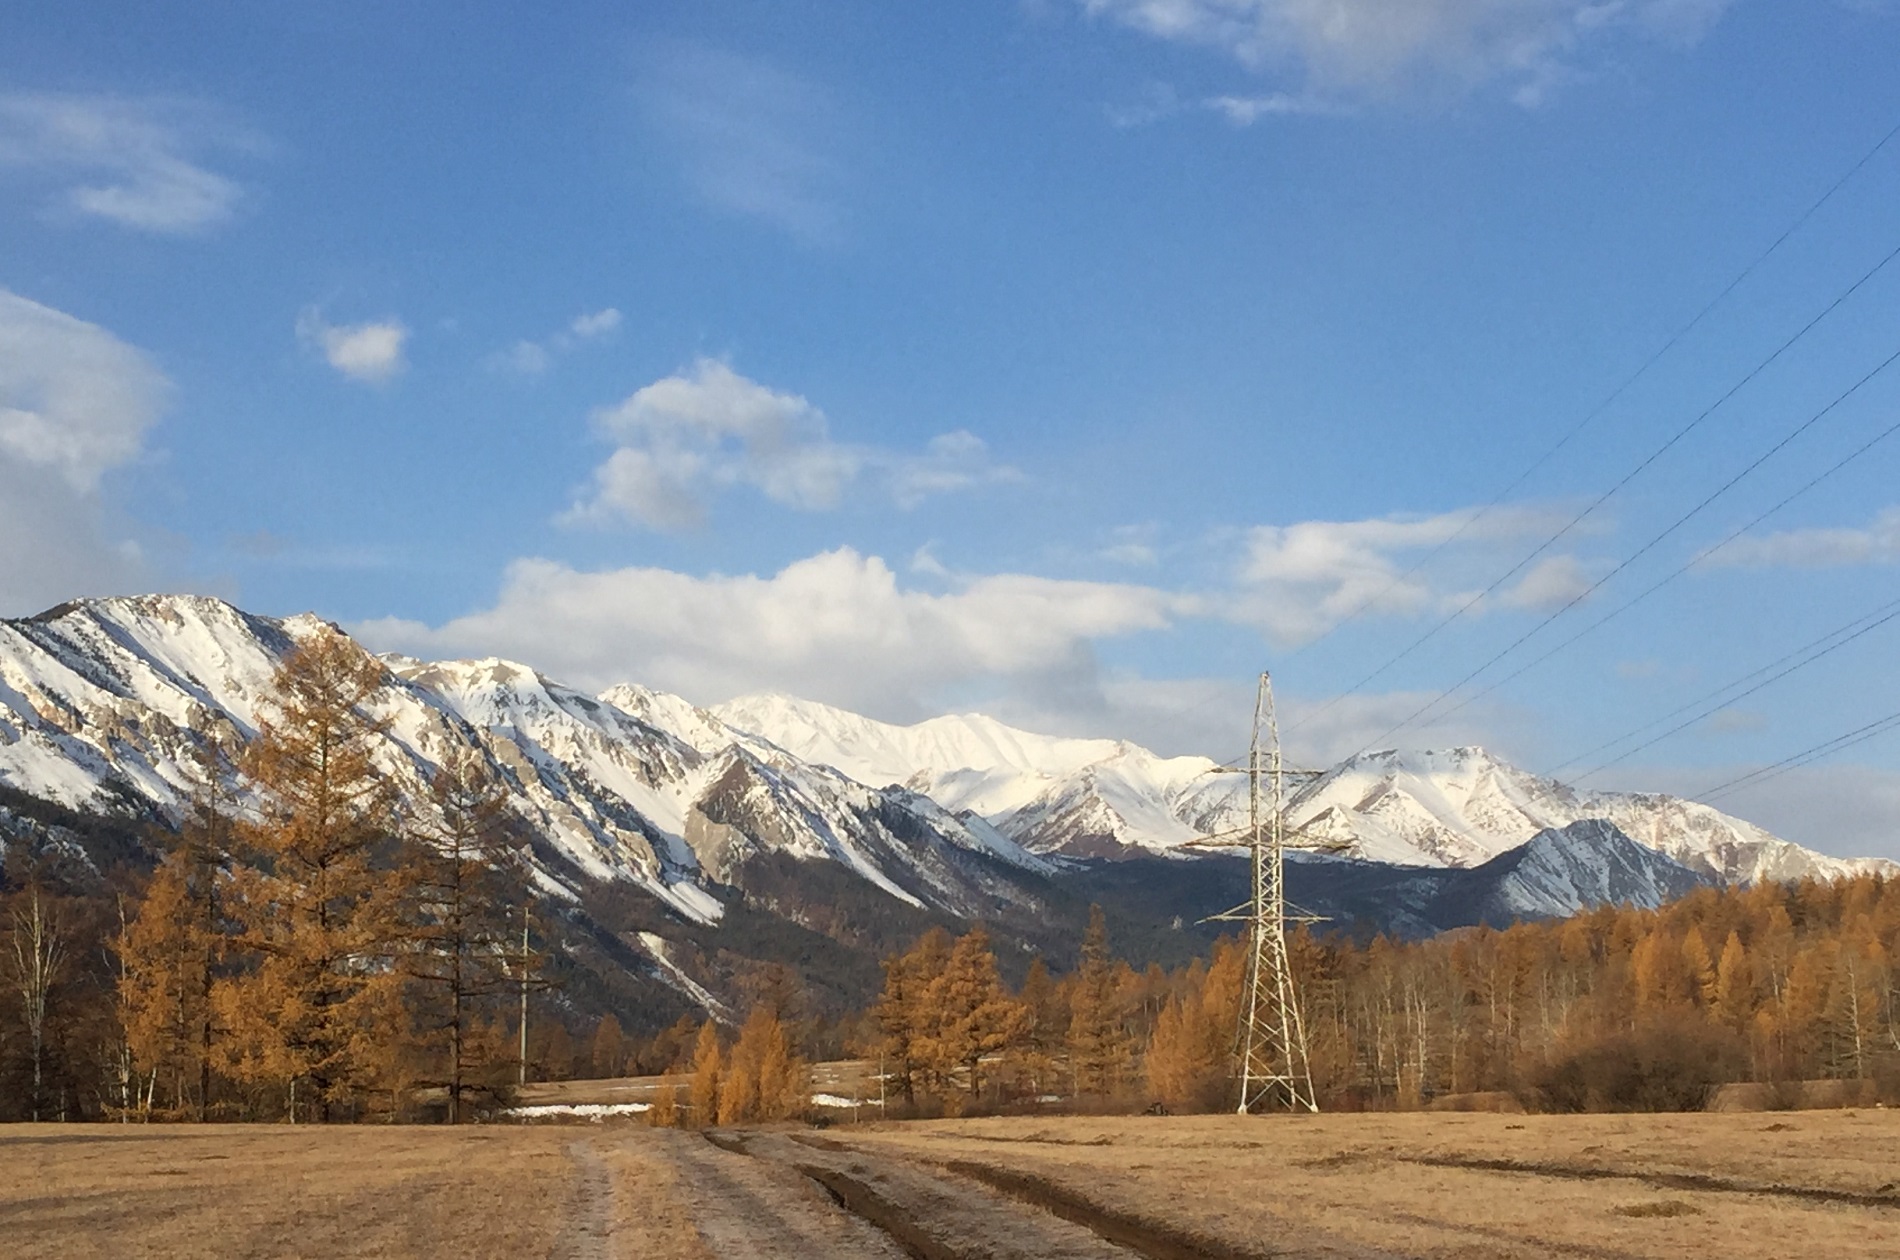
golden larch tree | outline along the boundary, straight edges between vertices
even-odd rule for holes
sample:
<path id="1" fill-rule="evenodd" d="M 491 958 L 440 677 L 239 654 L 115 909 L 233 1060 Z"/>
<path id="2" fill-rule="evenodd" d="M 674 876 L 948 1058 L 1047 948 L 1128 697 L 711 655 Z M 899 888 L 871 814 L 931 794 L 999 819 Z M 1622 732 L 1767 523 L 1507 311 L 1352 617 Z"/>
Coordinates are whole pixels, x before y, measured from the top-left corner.
<path id="1" fill-rule="evenodd" d="M 692 1062 L 692 1075 L 689 1091 L 692 1124 L 696 1127 L 705 1127 L 717 1122 L 724 1069 L 724 1058 L 717 1027 L 713 1020 L 707 1019 L 701 1027 L 696 1041 Z"/>
<path id="2" fill-rule="evenodd" d="M 399 977 L 392 962 L 405 896 L 392 873 L 375 859 L 395 838 L 394 791 L 372 759 L 383 724 L 365 711 L 386 681 L 383 666 L 339 632 L 322 628 L 296 647 L 276 671 L 272 704 L 239 767 L 255 798 L 255 815 L 239 825 L 236 844 L 241 865 L 234 875 L 229 906 L 238 944 L 253 957 L 250 967 L 221 981 L 213 997 L 220 1021 L 231 1033 L 221 1041 L 221 1061 L 232 1075 L 256 1087 L 283 1085 L 293 1120 L 300 1106 L 324 1120 L 382 1083 L 404 1039 Z"/>
<path id="3" fill-rule="evenodd" d="M 477 1054 L 471 1030 L 480 1012 L 523 985 L 523 969 L 532 970 L 532 958 L 523 956 L 514 928 L 528 895 L 523 844 L 509 808 L 506 786 L 471 747 L 452 754 L 431 780 L 429 806 L 406 839 L 403 864 L 394 885 L 407 900 L 396 925 L 412 1011 L 421 1039 L 422 1080 L 447 1090 L 447 1119 L 452 1125 L 463 1120 L 467 1095 L 477 1090 L 493 1092 L 500 1060 L 491 1053 Z"/>

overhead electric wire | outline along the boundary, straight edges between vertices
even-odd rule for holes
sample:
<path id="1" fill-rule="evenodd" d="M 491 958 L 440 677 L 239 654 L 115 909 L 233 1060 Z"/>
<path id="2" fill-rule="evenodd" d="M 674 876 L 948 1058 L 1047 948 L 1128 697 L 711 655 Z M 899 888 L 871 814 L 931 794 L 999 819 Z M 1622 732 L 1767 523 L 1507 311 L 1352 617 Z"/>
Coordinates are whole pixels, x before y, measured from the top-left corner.
<path id="1" fill-rule="evenodd" d="M 1569 766 L 1633 738 L 1690 710 L 1699 710 L 1693 716 L 1631 748 L 1574 776 L 1579 783 L 1693 726 L 1730 705 L 1832 654 L 1876 629 L 1900 617 L 1900 599 L 1839 628 L 1770 663 L 1630 731 L 1552 768 L 1546 775 L 1552 777 Z M 1735 688 L 1768 673 L 1767 677 L 1736 693 Z"/>
<path id="2" fill-rule="evenodd" d="M 1704 550 L 1632 598 L 1503 678 L 1474 693 L 1438 716 L 1441 721 L 1507 684 L 1641 602 L 1677 578 L 1704 563 L 1711 557 L 1884 441 L 1900 432 L 1900 421 L 1896 421 L 1870 439 L 1773 505 L 1733 531 L 1716 544 Z M 1899 351 L 1888 362 L 1900 357 Z"/>
<path id="3" fill-rule="evenodd" d="M 1461 679 L 1367 744 L 1361 751 L 1374 747 L 1432 710 L 1580 603 L 1706 508 L 1897 361 L 1900 354 L 1897 350 L 1735 475 L 1607 573 Z M 1872 449 L 1900 429 L 1899 420 L 1785 498 L 1617 608 L 1498 681 L 1468 697 L 1439 716 L 1441 721 L 1535 667 L 1665 586 Z"/>
<path id="4" fill-rule="evenodd" d="M 1402 582 L 1435 560 L 1445 549 L 1464 536 L 1475 525 L 1495 510 L 1533 475 L 1593 424 L 1640 380 L 1687 336 L 1691 333 L 1733 293 L 1768 260 L 1816 215 L 1843 188 L 1857 176 L 1900 132 L 1900 124 L 1894 124 L 1860 159 L 1835 181 L 1810 205 L 1762 251 L 1714 296 L 1684 325 L 1672 333 L 1635 371 L 1630 373 L 1594 407 L 1558 439 L 1554 445 L 1531 461 L 1530 466 L 1510 480 L 1512 484 L 1498 491 L 1489 503 L 1475 510 L 1472 516 L 1439 541 L 1433 548 L 1393 577 L 1375 593 L 1363 599 L 1343 616 L 1324 629 L 1316 639 L 1309 639 L 1286 655 L 1290 659 L 1330 638 L 1341 626 L 1355 620 L 1367 610 L 1395 591 Z M 1286 729 L 1290 735 L 1312 718 L 1321 715 L 1342 697 L 1348 696 L 1397 662 L 1395 658 L 1347 692 L 1342 692 L 1308 715 L 1303 716 Z M 1454 620 L 1464 610 L 1459 610 L 1459 614 L 1453 614 L 1447 621 Z"/>
<path id="5" fill-rule="evenodd" d="M 1712 312 L 1732 293 L 1765 262 L 1771 257 L 1810 220 L 1830 201 L 1834 200 L 1835 194 L 1850 182 L 1889 144 L 1896 135 L 1900 135 L 1900 124 L 1895 124 L 1864 154 L 1836 181 L 1811 205 L 1778 236 L 1774 241 L 1746 266 L 1715 296 L 1706 302 L 1693 318 L 1663 343 L 1657 352 L 1653 353 L 1621 384 L 1581 420 L 1552 447 L 1532 462 L 1530 468 L 1526 469 L 1511 481 L 1511 485 L 1506 487 L 1483 507 L 1471 515 L 1471 519 L 1460 525 L 1446 538 L 1437 544 L 1426 555 L 1392 578 L 1376 594 L 1361 601 L 1349 612 L 1326 628 L 1317 639 L 1310 640 L 1287 656 L 1296 656 L 1328 637 L 1348 621 L 1352 621 L 1391 592 L 1398 587 L 1398 583 L 1403 582 L 1433 560 L 1438 555 L 1469 530 L 1510 496 L 1512 491 L 1524 484 L 1527 479 L 1553 457 L 1586 428 L 1627 390 L 1661 359 L 1699 325 Z M 1708 412 L 1704 412 L 1679 433 L 1643 462 L 1637 466 L 1620 481 L 1577 515 L 1542 544 L 1537 545 L 1531 553 L 1515 564 L 1498 580 L 1457 608 L 1448 616 L 1434 625 L 1405 648 L 1370 673 L 1348 688 L 1329 698 L 1310 713 L 1301 716 L 1286 729 L 1286 734 L 1290 734 L 1337 705 L 1346 697 L 1355 694 L 1370 682 L 1401 661 L 1423 646 L 1444 629 L 1469 612 L 1481 601 L 1496 591 L 1517 574 L 1523 570 L 1525 566 L 1547 551 L 1567 534 L 1600 507 L 1604 506 L 1604 502 L 1640 473 L 1681 439 L 1708 417 Z M 1812 327 L 1853 294 L 1856 289 L 1892 260 L 1892 254 L 1880 261 L 1867 276 L 1863 276 L 1845 293 L 1837 298 L 1819 315 L 1785 344 L 1758 367 L 1758 372 L 1769 363 L 1773 363 L 1780 353 L 1806 333 Z M 1727 400 L 1728 395 L 1724 395 L 1710 407 L 1710 412 Z M 1737 384 L 1737 390 L 1755 375 L 1751 371 L 1749 376 Z"/>
<path id="6" fill-rule="evenodd" d="M 1896 712 L 1786 758 L 1737 777 L 1697 795 L 1694 799 L 1706 803 L 1747 786 L 1755 786 L 1824 757 L 1874 738 L 1900 726 L 1900 712 Z"/>

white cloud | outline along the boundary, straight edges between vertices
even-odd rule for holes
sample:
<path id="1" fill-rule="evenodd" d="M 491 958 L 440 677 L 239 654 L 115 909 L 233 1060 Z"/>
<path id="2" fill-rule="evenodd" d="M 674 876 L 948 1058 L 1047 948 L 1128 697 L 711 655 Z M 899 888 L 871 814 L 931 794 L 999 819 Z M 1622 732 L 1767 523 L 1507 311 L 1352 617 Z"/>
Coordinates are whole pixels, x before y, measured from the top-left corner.
<path id="1" fill-rule="evenodd" d="M 764 61 L 690 43 L 668 42 L 656 46 L 641 66 L 636 93 L 648 129 L 670 148 L 695 196 L 715 209 L 769 223 L 807 242 L 824 245 L 838 239 L 844 220 L 837 203 L 842 171 L 836 156 L 844 127 L 831 97 L 816 85 Z"/>
<path id="2" fill-rule="evenodd" d="M 622 314 L 618 309 L 609 307 L 597 312 L 580 315 L 570 322 L 569 329 L 573 336 L 583 339 L 590 339 L 605 335 L 617 329 L 622 321 Z"/>
<path id="3" fill-rule="evenodd" d="M 1900 508 L 1892 507 L 1883 510 L 1864 528 L 1804 528 L 1739 539 L 1703 557 L 1701 562 L 1705 567 L 1788 568 L 1815 569 L 1895 563 L 1900 560 Z"/>
<path id="4" fill-rule="evenodd" d="M 0 95 L 0 165 L 57 185 L 53 207 L 62 213 L 104 219 L 135 230 L 164 234 L 198 233 L 231 220 L 244 197 L 242 186 L 202 164 L 197 156 L 204 151 L 258 152 L 263 146 L 257 138 L 201 104 L 169 99 L 135 99 L 96 95 L 16 92 Z"/>
<path id="5" fill-rule="evenodd" d="M 1476 559 L 1487 559 L 1494 568 L 1499 546 L 1548 535 L 1565 519 L 1554 511 L 1530 507 L 1493 508 L 1475 519 L 1472 510 L 1421 518 L 1378 518 L 1353 521 L 1310 521 L 1287 526 L 1259 526 L 1248 532 L 1237 597 L 1225 603 L 1229 618 L 1259 626 L 1279 642 L 1290 644 L 1308 641 L 1341 620 L 1357 616 L 1415 616 L 1469 598 L 1462 592 L 1443 584 Z M 1524 579 L 1527 584 L 1547 570 L 1541 585 L 1563 573 L 1564 565 L 1546 561 Z M 1412 571 L 1417 559 L 1442 546 L 1444 559 Z"/>
<path id="6" fill-rule="evenodd" d="M 146 433 L 167 404 L 172 386 L 148 357 L 98 326 L 0 289 L 0 608 L 21 613 L 76 596 L 130 587 L 142 571 L 140 548 L 101 500 L 99 487 L 102 476 L 139 458 Z"/>
<path id="7" fill-rule="evenodd" d="M 709 497 L 734 485 L 752 486 L 774 502 L 802 511 L 836 508 L 847 490 L 862 479 L 874 479 L 899 506 L 913 506 L 926 497 L 1019 476 L 1013 469 L 992 465 L 982 440 L 961 431 L 935 437 L 920 456 L 833 441 L 824 414 L 804 397 L 771 389 L 745 378 L 718 360 L 700 359 L 686 372 L 644 386 L 618 405 L 595 413 L 594 424 L 618 448 L 597 470 L 587 492 L 562 518 L 572 523 L 606 523 L 622 520 L 657 529 L 679 529 L 702 521 Z"/>
<path id="8" fill-rule="evenodd" d="M 1204 107 L 1219 113 L 1236 126 L 1249 126 L 1265 117 L 1337 112 L 1336 108 L 1311 98 L 1276 92 L 1263 95 L 1238 96 L 1224 95 L 1209 98 L 1203 103 Z"/>
<path id="9" fill-rule="evenodd" d="M 524 375 L 538 375 L 545 372 L 552 364 L 552 357 L 546 348 L 536 342 L 522 340 L 517 342 L 506 351 L 494 357 L 491 365 Z"/>
<path id="10" fill-rule="evenodd" d="M 118 340 L 105 330 L 5 290 L 0 290 L 0 455 L 16 463 L 55 471 L 75 491 L 91 493 L 102 473 L 137 456 L 144 436 L 170 394 L 168 381 L 144 354 Z"/>
<path id="11" fill-rule="evenodd" d="M 1153 522 L 1115 527 L 1110 534 L 1110 542 L 1096 554 L 1102 559 L 1114 564 L 1131 567 L 1152 568 L 1159 564 L 1160 552 L 1154 542 L 1159 531 Z"/>
<path id="12" fill-rule="evenodd" d="M 623 317 L 618 309 L 610 307 L 596 312 L 584 313 L 573 318 L 565 328 L 540 342 L 524 339 L 490 358 L 489 367 L 529 376 L 539 376 L 552 366 L 556 356 L 571 352 L 584 343 L 600 340 L 612 334 L 620 326 Z"/>
<path id="13" fill-rule="evenodd" d="M 1512 587 L 1502 595 L 1502 602 L 1512 607 L 1543 612 L 1553 612 L 1567 606 L 1587 593 L 1595 580 L 1586 565 L 1573 554 L 1556 554 L 1540 560 Z"/>
<path id="14" fill-rule="evenodd" d="M 1505 82 L 1521 105 L 1539 104 L 1553 84 L 1573 75 L 1587 50 L 1618 40 L 1691 45 L 1723 15 L 1731 0 L 1078 0 L 1085 11 L 1157 38 L 1218 48 L 1254 68 L 1292 67 L 1304 80 L 1300 96 L 1263 95 L 1260 101 L 1381 97 L 1409 90 L 1464 91 L 1491 82 Z"/>
<path id="15" fill-rule="evenodd" d="M 986 442 L 965 430 L 957 430 L 931 438 L 922 455 L 909 456 L 877 451 L 866 452 L 867 465 L 884 473 L 892 499 L 904 508 L 914 507 L 929 497 L 970 489 L 986 484 L 1023 480 L 1019 470 L 991 463 Z"/>
<path id="16" fill-rule="evenodd" d="M 986 680 L 1019 679 L 1060 668 L 1095 640 L 1166 628 L 1175 612 L 1176 597 L 1152 588 L 1007 574 L 970 579 L 944 595 L 905 589 L 885 561 L 846 548 L 809 557 L 770 576 L 693 576 L 661 569 L 635 568 L 589 573 L 541 558 L 512 564 L 495 607 L 434 628 L 393 619 L 363 624 L 356 631 L 377 647 L 427 654 L 497 654 L 524 660 L 568 682 L 599 689 L 620 681 L 636 681 L 709 703 L 752 691 L 778 689 L 896 720 L 911 720 L 937 711 L 932 700 L 947 689 Z"/>
<path id="17" fill-rule="evenodd" d="M 296 327 L 299 338 L 319 350 L 332 367 L 354 380 L 374 384 L 387 382 L 407 367 L 404 351 L 410 330 L 395 317 L 352 325 L 334 325 L 327 323 L 315 309 L 308 309 L 300 315 Z"/>

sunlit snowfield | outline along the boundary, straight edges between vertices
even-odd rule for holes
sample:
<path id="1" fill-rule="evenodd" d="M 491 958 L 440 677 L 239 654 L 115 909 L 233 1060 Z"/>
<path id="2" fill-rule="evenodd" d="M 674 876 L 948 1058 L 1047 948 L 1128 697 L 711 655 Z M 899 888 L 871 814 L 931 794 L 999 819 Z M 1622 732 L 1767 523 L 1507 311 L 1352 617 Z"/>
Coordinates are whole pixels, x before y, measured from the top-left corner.
<path id="1" fill-rule="evenodd" d="M 1658 1257 L 1892 1256 L 1900 1246 L 1900 1189 L 1895 1186 L 1900 1114 L 1860 1111 L 1558 1117 L 1428 1113 L 1304 1117 L 1022 1118 L 698 1133 L 649 1129 L 635 1122 L 447 1129 L 382 1128 L 18 1126 L 0 1135 L 0 1253 L 12 1257 L 126 1256 L 721 1257 L 993 1256 Z"/>

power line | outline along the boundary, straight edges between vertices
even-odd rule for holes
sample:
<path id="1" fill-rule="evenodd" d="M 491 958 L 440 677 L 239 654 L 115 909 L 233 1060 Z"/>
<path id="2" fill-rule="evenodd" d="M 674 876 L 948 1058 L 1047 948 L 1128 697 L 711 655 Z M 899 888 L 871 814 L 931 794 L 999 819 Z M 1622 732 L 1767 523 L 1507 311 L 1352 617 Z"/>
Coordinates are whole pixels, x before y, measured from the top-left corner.
<path id="1" fill-rule="evenodd" d="M 1461 679 L 1369 743 L 1367 748 L 1377 745 L 1431 711 L 1583 601 L 1696 516 L 1898 360 L 1900 351 L 1896 351 L 1710 494 L 1604 575 Z M 1497 682 L 1460 702 L 1440 717 L 1448 717 L 1536 666 L 1649 596 L 1809 490 L 1900 429 L 1900 421 L 1783 500 L 1626 603 Z"/>
<path id="2" fill-rule="evenodd" d="M 1317 645 L 1358 617 L 1423 568 L 1499 506 L 1526 481 L 1602 415 L 1698 326 L 1869 164 L 1900 132 L 1900 123 L 1889 130 L 1787 228 L 1639 366 L 1508 485 L 1412 565 L 1392 577 L 1381 590 L 1363 600 L 1316 637 L 1288 654 L 1293 657 Z M 1601 498 L 1474 600 L 1466 604 L 1399 654 L 1344 692 L 1339 693 L 1289 726 L 1289 735 L 1367 684 L 1459 617 L 1485 595 L 1492 592 L 1601 505 Z M 1622 488 L 1620 482 L 1604 498 Z"/>
<path id="3" fill-rule="evenodd" d="M 1698 795 L 1695 799 L 1706 803 L 1747 786 L 1755 786 L 1824 757 L 1865 742 L 1900 726 L 1900 711 L 1872 722 L 1786 758 L 1730 780 Z"/>
<path id="4" fill-rule="evenodd" d="M 1765 666 L 1708 693 L 1648 723 L 1561 764 L 1548 773 L 1551 778 L 1565 768 L 1638 735 L 1692 709 L 1701 710 L 1685 720 L 1638 745 L 1575 776 L 1579 783 L 1701 722 L 1714 713 L 1826 657 L 1900 616 L 1900 601 L 1896 601 L 1827 634 Z M 1744 690 L 1730 694 L 1736 687 L 1768 674 Z"/>
<path id="5" fill-rule="evenodd" d="M 1859 458 L 1900 431 L 1900 421 L 1897 421 L 1777 502 L 1633 597 L 1504 677 L 1467 697 L 1439 716 L 1439 721 L 1447 718 L 1511 682 L 1640 603 L 1682 575 L 1705 563 L 1713 556 Z"/>

